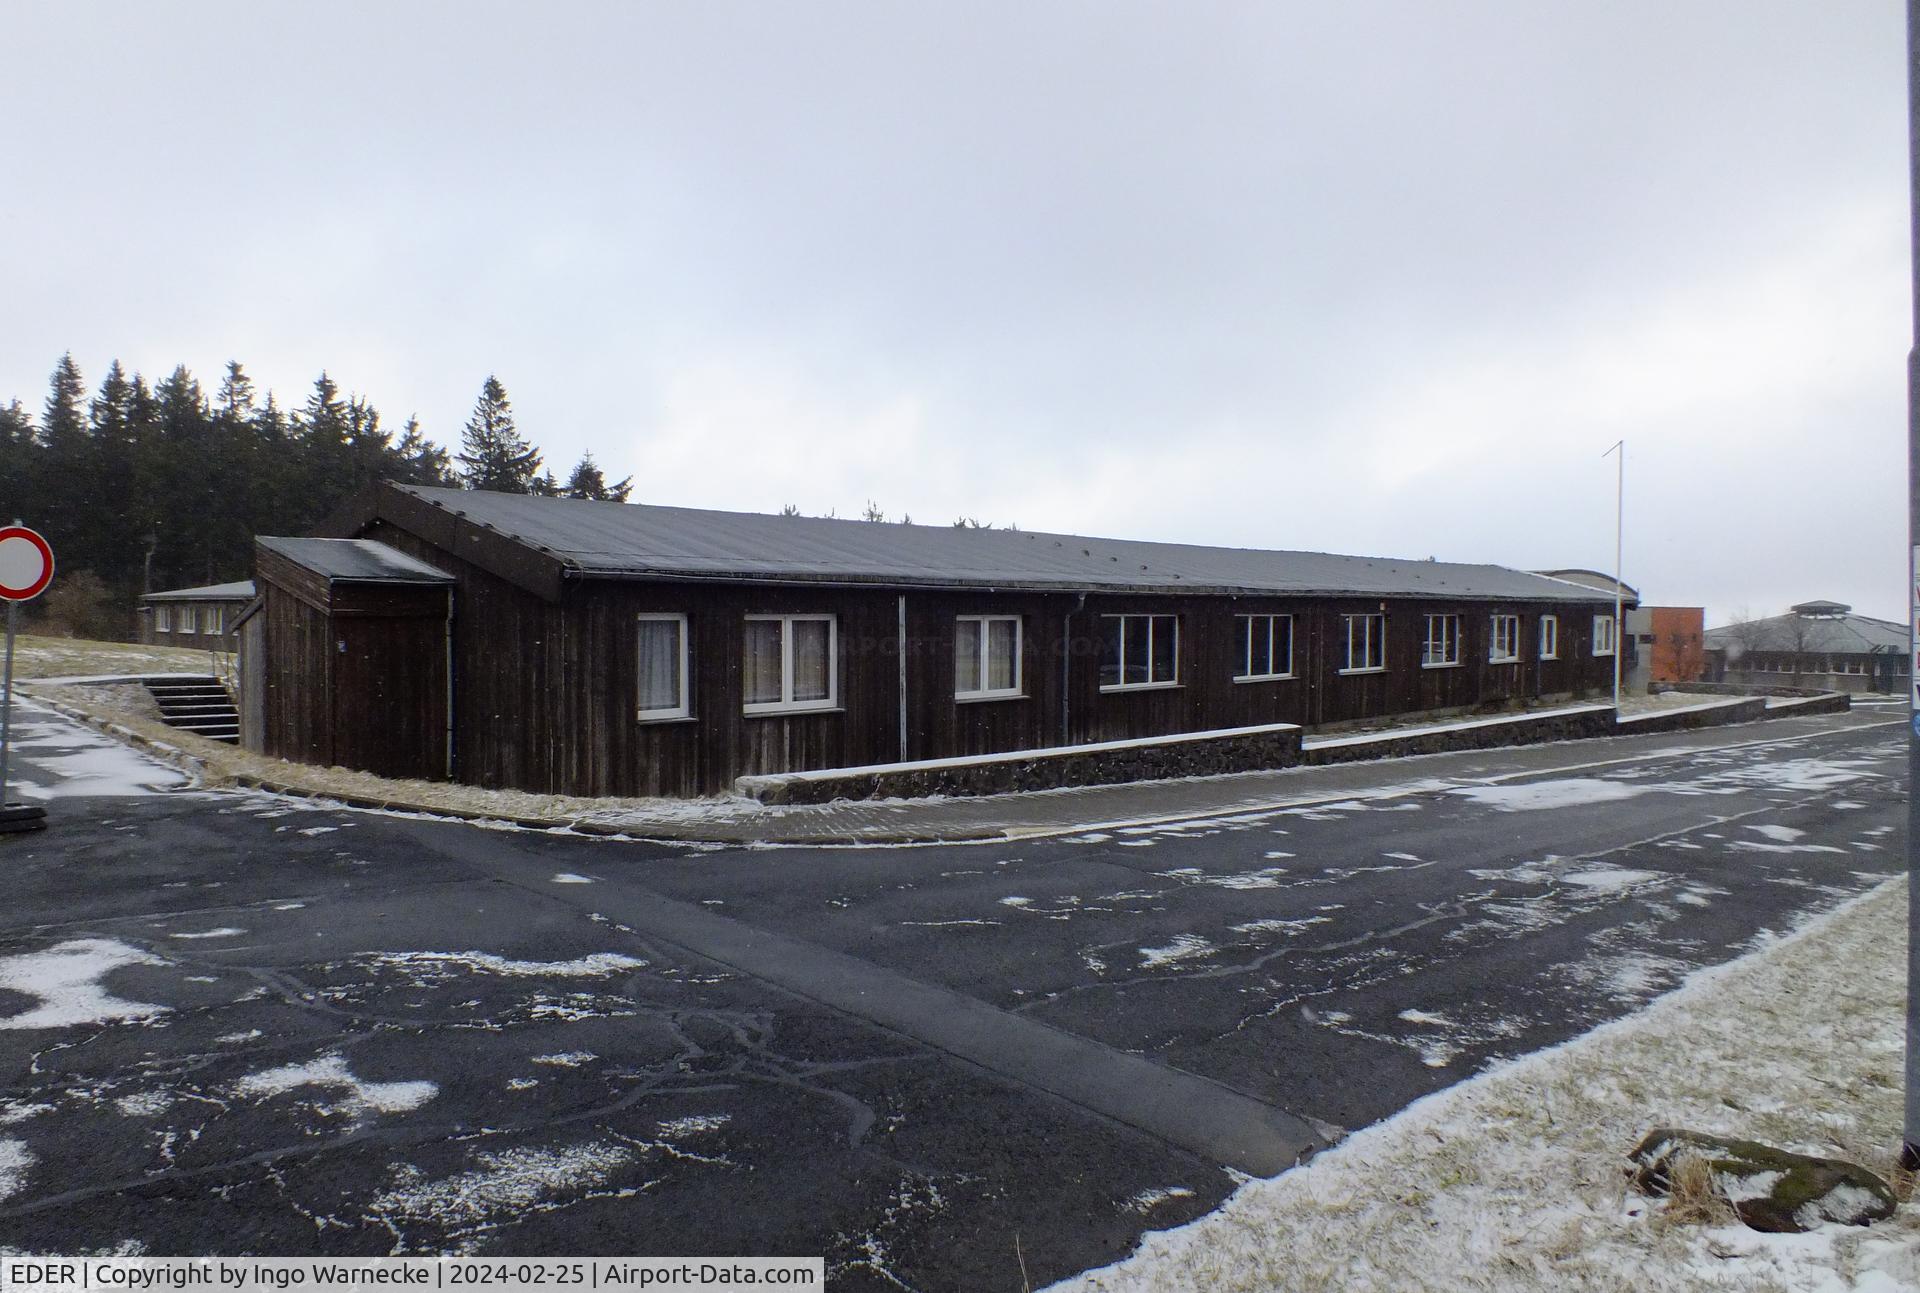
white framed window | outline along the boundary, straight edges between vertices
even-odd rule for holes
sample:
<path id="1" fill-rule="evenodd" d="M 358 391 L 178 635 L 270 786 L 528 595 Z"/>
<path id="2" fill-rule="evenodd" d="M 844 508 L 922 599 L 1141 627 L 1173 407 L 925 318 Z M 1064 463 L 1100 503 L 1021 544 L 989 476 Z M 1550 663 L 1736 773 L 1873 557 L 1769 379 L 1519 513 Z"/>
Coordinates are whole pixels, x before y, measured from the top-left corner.
<path id="1" fill-rule="evenodd" d="M 1341 673 L 1377 672 L 1385 670 L 1385 613 L 1343 614 L 1345 634 L 1345 655 Z"/>
<path id="2" fill-rule="evenodd" d="M 1457 614 L 1428 614 L 1426 618 L 1426 633 L 1422 661 L 1422 668 L 1436 668 L 1458 666 L 1461 662 L 1461 617 Z"/>
<path id="3" fill-rule="evenodd" d="M 1538 658 L 1542 660 L 1558 659 L 1558 615 L 1541 615 L 1539 623 Z"/>
<path id="4" fill-rule="evenodd" d="M 212 635 L 216 636 L 222 631 L 220 607 L 205 605 L 199 608 L 199 632 L 204 635 Z"/>
<path id="5" fill-rule="evenodd" d="M 1019 616 L 977 615 L 956 617 L 955 635 L 956 699 L 983 699 L 1022 696 L 1022 622 Z"/>
<path id="6" fill-rule="evenodd" d="M 153 613 L 153 625 L 155 633 L 170 633 L 172 629 L 171 607 L 164 603 L 154 604 Z"/>
<path id="7" fill-rule="evenodd" d="M 1175 686 L 1178 678 L 1179 626 L 1177 616 L 1161 614 L 1129 614 L 1101 616 L 1102 652 L 1099 687 L 1104 691 Z"/>
<path id="8" fill-rule="evenodd" d="M 1517 662 L 1520 658 L 1520 620 L 1517 614 L 1493 614 L 1491 618 L 1491 635 L 1489 653 L 1489 663 L 1506 663 Z"/>
<path id="9" fill-rule="evenodd" d="M 822 710 L 837 708 L 837 621 L 833 615 L 810 614 L 802 615 L 755 615 L 746 617 L 743 654 L 744 712 L 749 714 Z"/>
<path id="10" fill-rule="evenodd" d="M 1615 627 L 1614 617 L 1610 615 L 1595 615 L 1593 619 L 1593 655 L 1597 657 L 1614 655 L 1616 650 Z"/>
<path id="11" fill-rule="evenodd" d="M 1237 615 L 1235 681 L 1246 682 L 1293 678 L 1293 617 L 1289 615 Z"/>
<path id="12" fill-rule="evenodd" d="M 687 718 L 690 714 L 688 621 L 684 614 L 649 614 L 637 615 L 637 671 L 638 686 L 637 717 L 641 722 Z"/>

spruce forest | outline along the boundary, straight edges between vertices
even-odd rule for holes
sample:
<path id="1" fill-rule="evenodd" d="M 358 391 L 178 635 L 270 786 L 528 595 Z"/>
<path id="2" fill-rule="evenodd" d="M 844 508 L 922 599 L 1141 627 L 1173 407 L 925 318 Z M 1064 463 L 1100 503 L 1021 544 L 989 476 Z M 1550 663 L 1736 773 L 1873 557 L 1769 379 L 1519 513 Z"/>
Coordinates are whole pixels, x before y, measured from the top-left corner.
<path id="1" fill-rule="evenodd" d="M 135 601 L 141 592 L 249 578 L 255 534 L 306 535 L 356 491 L 374 480 L 626 501 L 631 479 L 609 483 L 588 452 L 563 482 L 545 467 L 539 448 L 519 433 L 504 385 L 488 375 L 454 453 L 426 437 L 415 418 L 394 429 L 364 397 L 347 396 L 324 370 L 298 406 L 285 407 L 271 391 L 260 392 L 239 362 L 231 362 L 211 395 L 183 365 L 153 385 L 115 361 L 91 393 L 70 354 L 57 363 L 38 413 L 16 398 L 0 407 L 0 525 L 17 518 L 49 538 L 59 567 L 54 586 L 28 608 L 29 623 L 41 631 L 108 640 L 128 640 L 136 627 Z"/>

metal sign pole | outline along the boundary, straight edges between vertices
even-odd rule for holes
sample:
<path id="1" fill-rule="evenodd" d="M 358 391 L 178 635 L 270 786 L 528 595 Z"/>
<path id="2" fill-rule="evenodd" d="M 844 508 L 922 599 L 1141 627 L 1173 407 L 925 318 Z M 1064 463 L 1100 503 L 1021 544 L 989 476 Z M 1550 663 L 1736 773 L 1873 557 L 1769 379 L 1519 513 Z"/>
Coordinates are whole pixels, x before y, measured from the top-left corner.
<path id="1" fill-rule="evenodd" d="M 4 692 L 0 699 L 0 810 L 9 804 L 10 775 L 10 738 L 14 657 L 17 611 L 17 602 L 8 600 L 5 639 Z"/>
<path id="2" fill-rule="evenodd" d="M 1920 657 L 1920 0 L 1907 0 L 1907 38 L 1909 109 L 1910 229 L 1914 332 L 1908 360 L 1909 589 L 1910 607 L 1907 667 L 1912 726 L 1908 750 L 1907 857 L 1909 909 L 1907 952 L 1908 990 L 1906 1013 L 1905 1110 L 1901 1160 L 1905 1168 L 1920 1169 L 1920 850 L 1920 801 L 1913 792 L 1920 783 Z"/>

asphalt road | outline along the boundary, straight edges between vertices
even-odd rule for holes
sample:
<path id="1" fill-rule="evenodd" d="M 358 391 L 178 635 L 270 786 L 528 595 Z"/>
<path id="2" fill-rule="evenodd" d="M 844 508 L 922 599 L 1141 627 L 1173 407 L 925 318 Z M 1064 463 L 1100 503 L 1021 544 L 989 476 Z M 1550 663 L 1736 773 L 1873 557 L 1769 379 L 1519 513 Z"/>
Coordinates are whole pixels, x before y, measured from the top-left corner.
<path id="1" fill-rule="evenodd" d="M 848 849 L 701 849 L 532 833 L 335 810 L 259 795 L 168 789 L 178 778 L 48 714 L 27 717 L 22 754 L 56 825 L 0 844 L 0 1246 L 55 1252 L 826 1254 L 837 1287 L 1019 1288 L 1118 1258 L 1142 1233 L 1208 1211 L 1233 1187 L 1218 1137 L 1261 1116 L 1332 1139 L 1503 1058 L 1566 1039 L 1866 888 L 1904 865 L 1904 751 L 1898 725 L 1860 713 L 1732 729 L 1380 764 L 1346 799 L 1238 818 L 1000 845 Z M 1142 1073 L 1176 1084 L 1142 1106 Z"/>

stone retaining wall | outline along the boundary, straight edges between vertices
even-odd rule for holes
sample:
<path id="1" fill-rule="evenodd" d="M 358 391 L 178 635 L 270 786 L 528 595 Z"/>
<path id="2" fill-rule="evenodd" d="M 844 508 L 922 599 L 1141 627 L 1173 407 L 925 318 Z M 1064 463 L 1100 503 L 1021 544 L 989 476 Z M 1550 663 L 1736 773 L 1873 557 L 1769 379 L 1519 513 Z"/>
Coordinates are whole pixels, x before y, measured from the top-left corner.
<path id="1" fill-rule="evenodd" d="M 1393 732 L 1314 743 L 1303 748 L 1302 761 L 1309 764 L 1329 764 L 1471 749 L 1493 748 L 1613 735 L 1614 731 L 1614 710 L 1606 706 L 1534 716 L 1530 715 L 1409 732 Z"/>
<path id="2" fill-rule="evenodd" d="M 1660 710 L 1618 719 L 1616 726 L 1617 734 L 1634 735 L 1678 731 L 1758 720 L 1767 717 L 1767 698 L 1759 696 L 1739 696 L 1717 703 L 1706 701 L 1698 708 Z"/>
<path id="3" fill-rule="evenodd" d="M 838 799 L 971 796 L 1273 769 L 1299 764 L 1318 765 L 1612 736 L 1677 732 L 1784 716 L 1847 711 L 1851 702 L 1845 693 L 1812 693 L 1786 688 L 1766 688 L 1766 695 L 1725 685 L 1691 684 L 1677 690 L 1727 698 L 1722 704 L 1705 698 L 1700 706 L 1621 717 L 1607 704 L 1353 736 L 1319 737 L 1303 744 L 1299 727 L 1278 725 L 918 763 L 745 777 L 736 782 L 737 792 L 771 805 L 826 803 Z M 1793 696 L 1792 704 L 1768 708 L 1767 695 Z"/>
<path id="4" fill-rule="evenodd" d="M 836 799 L 915 798 L 930 796 L 968 796 L 1219 774 L 1286 767 L 1300 762 L 1301 729 L 1293 725 L 1274 725 L 996 755 L 857 768 L 742 777 L 736 783 L 737 792 L 772 805 L 825 803 Z"/>

